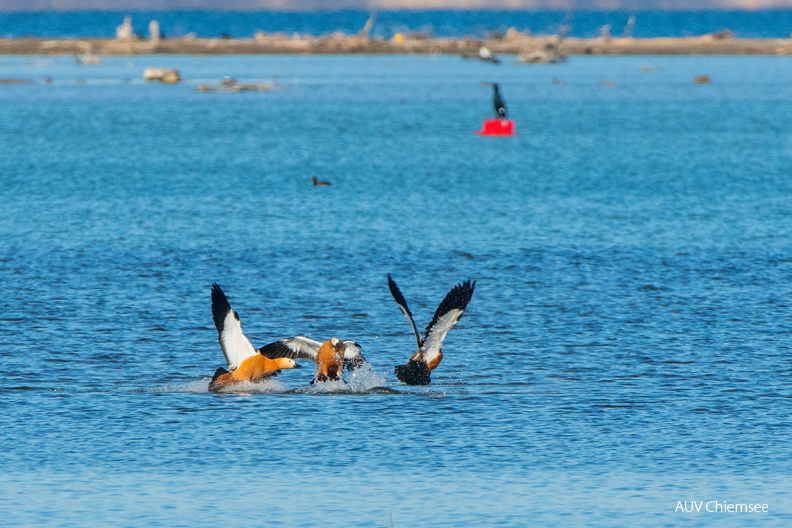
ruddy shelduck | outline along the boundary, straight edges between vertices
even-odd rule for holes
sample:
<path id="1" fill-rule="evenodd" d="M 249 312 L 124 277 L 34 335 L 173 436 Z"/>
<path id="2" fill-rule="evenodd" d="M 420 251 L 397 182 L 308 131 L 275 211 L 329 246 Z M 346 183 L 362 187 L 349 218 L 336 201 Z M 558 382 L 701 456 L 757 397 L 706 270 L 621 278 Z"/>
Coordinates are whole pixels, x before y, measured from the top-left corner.
<path id="1" fill-rule="evenodd" d="M 239 382 L 255 382 L 275 375 L 282 369 L 300 368 L 293 358 L 281 356 L 277 354 L 267 353 L 264 349 L 256 350 L 242 331 L 240 320 L 238 313 L 232 309 L 225 295 L 219 286 L 215 282 L 212 286 L 211 294 L 213 319 L 218 332 L 218 339 L 229 370 L 218 368 L 209 384 L 209 390 L 215 392 Z"/>
<path id="2" fill-rule="evenodd" d="M 447 334 L 463 315 L 472 297 L 476 281 L 467 281 L 456 285 L 446 296 L 437 309 L 432 320 L 426 328 L 423 337 L 418 330 L 412 314 L 403 295 L 389 274 L 388 283 L 391 293 L 402 312 L 410 322 L 416 337 L 418 345 L 418 350 L 408 361 L 406 365 L 395 366 L 395 373 L 398 379 L 408 385 L 428 385 L 431 381 L 431 373 L 439 364 L 443 356 L 441 345 Z"/>
<path id="3" fill-rule="evenodd" d="M 262 348 L 262 353 L 269 356 L 276 355 L 282 357 L 308 359 L 316 362 L 317 366 L 314 381 L 333 381 L 342 379 L 343 370 L 353 371 L 367 363 L 360 350 L 360 345 L 352 340 L 342 341 L 336 337 L 322 343 L 302 336 L 297 336 L 272 343 Z"/>

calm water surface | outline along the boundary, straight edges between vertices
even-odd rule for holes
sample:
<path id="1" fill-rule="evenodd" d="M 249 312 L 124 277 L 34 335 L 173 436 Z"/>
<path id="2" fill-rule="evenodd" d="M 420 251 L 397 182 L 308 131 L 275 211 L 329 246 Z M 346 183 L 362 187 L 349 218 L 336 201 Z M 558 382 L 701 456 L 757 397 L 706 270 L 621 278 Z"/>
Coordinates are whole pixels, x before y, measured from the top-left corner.
<path id="1" fill-rule="evenodd" d="M 0 86 L 0 328 L 1 524 L 9 526 L 391 526 L 486 526 L 789 526 L 792 521 L 792 369 L 790 301 L 792 297 L 792 83 L 790 58 L 576 58 L 555 67 L 480 64 L 453 57 L 162 57 L 106 58 L 102 66 L 76 66 L 71 58 L 0 57 L 0 77 L 32 79 L 34 85 Z M 312 369 L 290 371 L 246 394 L 208 394 L 208 378 L 223 361 L 210 315 L 209 286 L 221 283 L 255 345 L 297 334 L 358 340 L 373 367 L 343 394 L 306 389 Z M 422 329 L 446 292 L 461 279 L 479 280 L 469 311 L 444 342 L 445 359 L 428 387 L 407 388 L 391 372 L 414 351 L 410 328 L 389 295 L 385 274 L 395 275 Z M 490 113 L 490 90 L 481 81 L 499 81 L 520 136 L 482 139 L 473 133 Z M 242 81 L 275 80 L 281 88 L 268 93 L 206 94 L 193 88 L 229 74 Z M 675 513 L 678 501 L 768 504 L 766 514 Z M 173 87 L 142 82 L 144 66 L 178 67 L 186 81 Z M 333 182 L 332 187 L 312 187 L 311 176 Z M 699 74 L 711 75 L 712 85 L 693 85 Z"/>

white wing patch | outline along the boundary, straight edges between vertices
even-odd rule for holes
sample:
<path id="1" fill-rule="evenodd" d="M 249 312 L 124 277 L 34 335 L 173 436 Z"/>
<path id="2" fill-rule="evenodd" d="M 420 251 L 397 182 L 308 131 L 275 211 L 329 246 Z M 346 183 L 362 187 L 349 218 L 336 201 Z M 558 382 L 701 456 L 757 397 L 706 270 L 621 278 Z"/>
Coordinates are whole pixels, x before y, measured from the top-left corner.
<path id="1" fill-rule="evenodd" d="M 435 359 L 441 348 L 443 341 L 450 330 L 459 320 L 465 311 L 457 308 L 449 311 L 443 315 L 433 324 L 425 337 L 424 342 L 420 349 L 424 362 L 430 363 Z"/>
<path id="2" fill-rule="evenodd" d="M 343 342 L 345 346 L 344 358 L 344 365 L 347 370 L 352 371 L 363 366 L 363 365 L 368 363 L 361 351 L 359 344 L 352 340 L 348 340 Z"/>
<path id="3" fill-rule="evenodd" d="M 345 346 L 344 359 L 355 359 L 359 358 L 365 361 L 362 354 L 358 344 L 354 341 L 350 340 L 343 341 Z"/>
<path id="4" fill-rule="evenodd" d="M 290 338 L 286 338 L 262 347 L 259 352 L 266 357 L 272 358 L 281 357 L 288 357 L 294 359 L 307 359 L 316 362 L 318 352 L 323 343 L 303 336 L 297 336 Z M 354 340 L 343 341 L 345 347 L 344 362 L 351 368 L 356 368 L 367 363 L 361 352 L 360 347 Z"/>
<path id="5" fill-rule="evenodd" d="M 257 354 L 258 353 L 242 331 L 240 321 L 237 319 L 233 310 L 229 310 L 226 315 L 223 321 L 223 328 L 219 335 L 219 339 L 220 345 L 230 370 L 236 370 L 244 360 Z"/>

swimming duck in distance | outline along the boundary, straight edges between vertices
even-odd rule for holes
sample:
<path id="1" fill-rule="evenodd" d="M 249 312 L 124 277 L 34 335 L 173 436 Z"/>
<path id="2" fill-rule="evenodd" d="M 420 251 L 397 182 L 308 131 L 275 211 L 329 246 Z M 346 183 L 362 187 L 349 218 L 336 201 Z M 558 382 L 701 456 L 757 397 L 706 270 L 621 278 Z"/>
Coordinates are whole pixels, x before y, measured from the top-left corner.
<path id="1" fill-rule="evenodd" d="M 318 178 L 316 177 L 312 177 L 312 180 L 313 186 L 331 186 L 331 183 L 328 181 L 324 181 L 318 180 Z"/>
<path id="2" fill-rule="evenodd" d="M 418 330 L 412 314 L 403 295 L 389 274 L 388 283 L 390 291 L 401 311 L 410 322 L 416 337 L 418 345 L 418 350 L 408 361 L 405 365 L 396 366 L 394 370 L 397 378 L 407 385 L 428 385 L 431 381 L 431 373 L 439 364 L 443 356 L 441 348 L 442 343 L 450 329 L 459 321 L 472 297 L 476 281 L 466 281 L 455 286 L 446 296 L 437 309 L 432 320 L 426 328 L 423 337 Z"/>

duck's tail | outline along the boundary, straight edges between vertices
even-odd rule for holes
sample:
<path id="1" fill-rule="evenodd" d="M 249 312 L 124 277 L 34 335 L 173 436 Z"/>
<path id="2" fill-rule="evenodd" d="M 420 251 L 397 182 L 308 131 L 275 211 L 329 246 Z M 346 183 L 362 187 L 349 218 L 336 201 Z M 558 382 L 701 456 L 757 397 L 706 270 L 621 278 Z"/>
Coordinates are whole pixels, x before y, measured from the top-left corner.
<path id="1" fill-rule="evenodd" d="M 427 385 L 431 383 L 431 375 L 426 363 L 422 361 L 411 360 L 405 365 L 396 366 L 394 371 L 398 380 L 408 385 Z"/>

